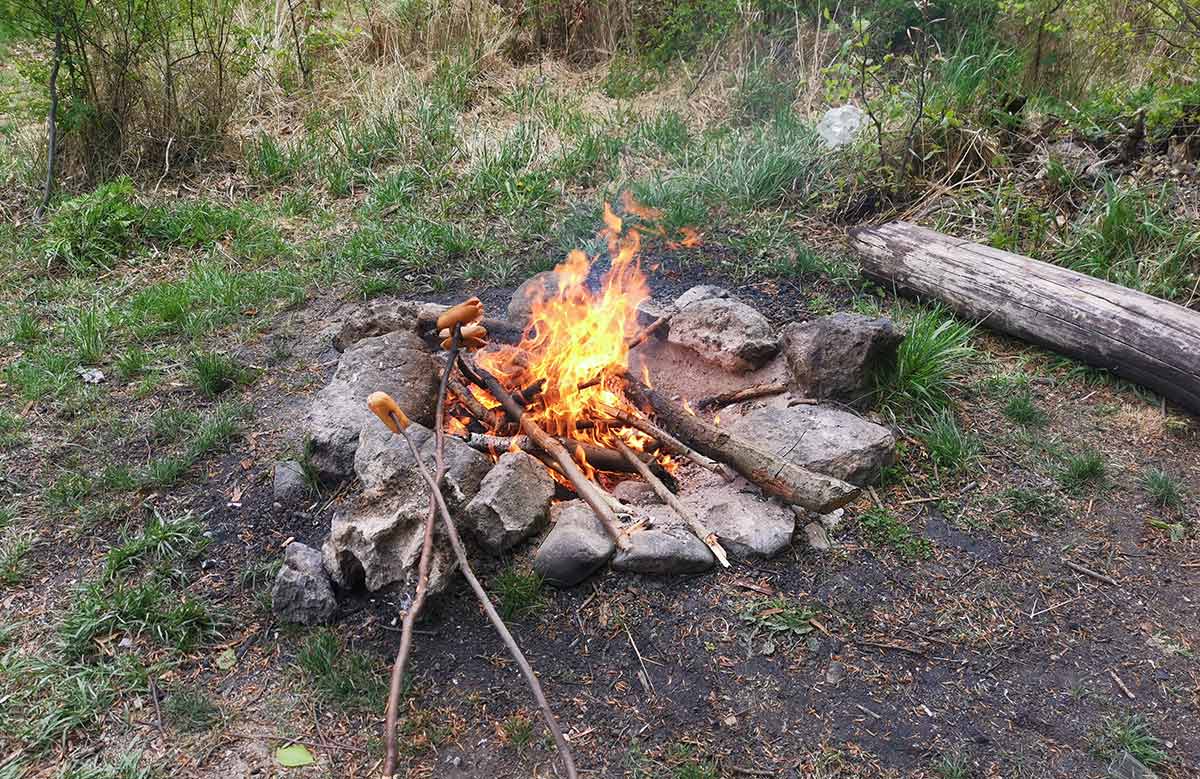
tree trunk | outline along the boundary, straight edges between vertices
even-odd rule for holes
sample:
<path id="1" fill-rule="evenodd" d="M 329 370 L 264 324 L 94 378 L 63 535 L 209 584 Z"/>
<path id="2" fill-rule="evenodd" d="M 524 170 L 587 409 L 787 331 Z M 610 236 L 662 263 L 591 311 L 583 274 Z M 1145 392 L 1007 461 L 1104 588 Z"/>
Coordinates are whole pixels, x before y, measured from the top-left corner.
<path id="1" fill-rule="evenodd" d="M 863 274 L 896 291 L 943 302 L 961 316 L 1139 382 L 1194 412 L 1200 412 L 1200 312 L 1136 291 L 1030 258 L 953 238 L 902 221 L 851 231 L 851 244 L 860 256 Z"/>

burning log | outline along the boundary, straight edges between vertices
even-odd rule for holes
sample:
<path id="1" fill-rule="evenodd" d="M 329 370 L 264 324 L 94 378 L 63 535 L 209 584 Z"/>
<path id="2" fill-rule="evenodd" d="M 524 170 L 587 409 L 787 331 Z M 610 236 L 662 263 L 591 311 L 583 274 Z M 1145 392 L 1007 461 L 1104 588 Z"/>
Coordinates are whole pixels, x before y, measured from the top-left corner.
<path id="1" fill-rule="evenodd" d="M 737 403 L 758 398 L 781 394 L 788 391 L 789 387 L 786 383 L 773 383 L 756 385 L 704 398 L 696 403 L 696 408 L 702 410 L 716 410 Z"/>
<path id="2" fill-rule="evenodd" d="M 657 495 L 679 516 L 686 522 L 689 528 L 699 539 L 705 543 L 722 566 L 728 568 L 730 564 L 726 553 L 714 533 L 706 528 L 655 475 L 647 465 L 638 458 L 637 454 L 618 438 L 615 445 L 628 462 L 654 490 Z"/>
<path id="3" fill-rule="evenodd" d="M 641 417 L 607 405 L 604 410 L 610 417 L 621 424 L 638 430 L 654 438 L 662 448 L 677 456 L 683 457 L 721 477 L 726 481 L 732 481 L 735 476 L 728 467 L 696 451 L 669 433 L 650 421 Z"/>
<path id="4" fill-rule="evenodd" d="M 860 489 L 833 477 L 816 473 L 770 453 L 766 452 L 689 412 L 660 393 L 646 387 L 629 375 L 629 393 L 652 408 L 662 427 L 689 443 L 703 454 L 727 463 L 765 492 L 812 511 L 823 514 L 845 505 L 859 495 Z"/>
<path id="5" fill-rule="evenodd" d="M 555 437 L 559 442 L 576 456 L 581 452 L 586 463 L 597 470 L 619 473 L 640 473 L 621 452 L 586 442 L 568 438 Z M 504 436 L 472 433 L 461 437 L 465 444 L 476 450 L 486 452 L 502 452 L 517 448 L 527 452 L 538 447 L 528 435 Z M 639 457 L 639 462 L 651 469 L 655 476 L 674 490 L 679 489 L 676 480 L 654 460 L 643 455 Z"/>
<path id="6" fill-rule="evenodd" d="M 501 404 L 508 415 L 537 446 L 551 456 L 582 498 L 587 502 L 619 549 L 626 550 L 630 546 L 627 538 L 620 528 L 618 518 L 610 505 L 604 499 L 599 488 L 586 477 L 563 445 L 533 421 L 493 375 L 476 365 L 472 365 L 464 356 L 459 355 L 459 366 L 468 379 L 490 392 Z"/>

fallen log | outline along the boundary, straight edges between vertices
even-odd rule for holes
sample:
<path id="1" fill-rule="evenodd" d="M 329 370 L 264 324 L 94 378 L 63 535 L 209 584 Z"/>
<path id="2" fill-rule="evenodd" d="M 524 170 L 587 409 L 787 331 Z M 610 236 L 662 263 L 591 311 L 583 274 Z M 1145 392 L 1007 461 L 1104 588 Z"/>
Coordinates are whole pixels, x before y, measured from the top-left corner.
<path id="1" fill-rule="evenodd" d="M 895 222 L 875 227 L 859 228 L 851 232 L 851 245 L 859 255 L 864 275 L 899 292 L 944 302 L 959 315 L 1138 382 L 1194 412 L 1200 412 L 1200 313 L 1137 291 L 1030 258 L 950 237 L 909 223 Z"/>
<path id="2" fill-rule="evenodd" d="M 628 375 L 629 391 L 639 403 L 644 403 L 652 409 L 660 426 L 706 456 L 728 464 L 767 493 L 815 512 L 823 514 L 845 505 L 859 495 L 859 488 L 835 478 L 814 472 L 760 449 L 695 415 L 657 391 L 647 388 L 633 377 Z"/>

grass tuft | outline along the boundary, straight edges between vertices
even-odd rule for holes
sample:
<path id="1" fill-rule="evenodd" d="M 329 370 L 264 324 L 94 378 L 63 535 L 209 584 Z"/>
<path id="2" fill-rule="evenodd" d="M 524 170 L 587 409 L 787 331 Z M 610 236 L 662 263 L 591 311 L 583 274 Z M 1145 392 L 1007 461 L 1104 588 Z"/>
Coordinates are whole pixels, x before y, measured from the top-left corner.
<path id="1" fill-rule="evenodd" d="M 196 733 L 208 731 L 221 717 L 220 708 L 200 689 L 183 688 L 172 692 L 166 699 L 163 709 L 167 719 L 176 729 L 186 732 Z"/>
<path id="2" fill-rule="evenodd" d="M 112 548 L 107 555 L 103 579 L 108 582 L 148 560 L 167 561 L 198 558 L 211 542 L 204 534 L 204 526 L 189 513 L 174 519 L 165 518 L 156 512 L 148 521 L 140 533 L 134 536 L 126 535 L 120 543 Z"/>
<path id="3" fill-rule="evenodd" d="M 936 307 L 919 313 L 910 323 L 904 340 L 898 349 L 895 369 L 878 378 L 877 387 L 880 406 L 896 415 L 919 415 L 946 408 L 950 402 L 950 392 L 955 388 L 966 363 L 973 359 L 975 353 L 969 343 L 974 329 L 949 317 L 940 308 Z"/>
<path id="4" fill-rule="evenodd" d="M 496 595 L 500 614 L 506 621 L 535 614 L 545 605 L 542 594 L 543 578 L 534 571 L 521 568 L 511 563 L 498 573 L 492 582 L 492 588 Z"/>
<path id="5" fill-rule="evenodd" d="M 1146 720 L 1140 715 L 1113 716 L 1105 720 L 1092 735 L 1092 747 L 1095 754 L 1108 761 L 1119 755 L 1122 751 L 1127 752 L 1147 767 L 1153 769 L 1166 763 L 1168 756 L 1162 748 L 1162 741 L 1152 733 Z"/>
<path id="6" fill-rule="evenodd" d="M 1070 490 L 1080 490 L 1088 486 L 1097 486 L 1103 483 L 1106 473 L 1105 461 L 1100 453 L 1095 451 L 1090 451 L 1070 456 L 1060 476 L 1061 483 Z"/>
<path id="7" fill-rule="evenodd" d="M 1182 505 L 1184 497 L 1183 487 L 1180 482 L 1175 476 L 1164 470 L 1152 467 L 1144 472 L 1142 478 L 1143 487 L 1155 503 L 1162 508 L 1178 510 Z"/>
<path id="8" fill-rule="evenodd" d="M 327 629 L 321 629 L 311 634 L 303 643 L 296 660 L 314 690 L 323 701 L 343 709 L 366 711 L 373 710 L 377 700 L 382 700 L 386 692 L 383 674 L 380 665 L 372 658 L 344 647 L 335 634 Z"/>
<path id="9" fill-rule="evenodd" d="M 204 602 L 169 592 L 160 580 L 152 579 L 139 585 L 130 585 L 118 580 L 110 588 L 96 582 L 86 586 L 79 592 L 59 627 L 59 634 L 64 655 L 70 659 L 81 659 L 97 652 L 97 640 L 120 632 L 135 639 L 146 636 L 163 646 L 184 654 L 217 634 L 218 618 Z"/>
<path id="10" fill-rule="evenodd" d="M 63 266 L 79 274 L 111 269 L 126 255 L 133 243 L 135 231 L 142 212 L 135 203 L 133 185 L 129 178 L 121 178 L 102 185 L 93 192 L 66 201 L 54 211 L 48 222 L 44 242 L 44 251 L 48 267 Z"/>
<path id="11" fill-rule="evenodd" d="M 869 539 L 874 543 L 890 547 L 897 553 L 908 560 L 927 559 L 932 555 L 932 547 L 929 541 L 916 535 L 888 509 L 881 507 L 874 507 L 858 517 Z"/>
<path id="12" fill-rule="evenodd" d="M 201 352 L 193 355 L 191 374 L 193 383 L 201 394 L 209 398 L 215 398 L 236 385 L 249 383 L 253 376 L 253 372 L 241 364 L 235 359 L 225 355 L 213 352 Z"/>
<path id="13" fill-rule="evenodd" d="M 1032 395 L 1026 388 L 1012 395 L 1003 407 L 1003 414 L 1009 419 L 1016 423 L 1026 427 L 1039 427 L 1044 425 L 1047 420 L 1046 414 L 1034 404 Z"/>
<path id="14" fill-rule="evenodd" d="M 921 431 L 921 437 L 933 462 L 942 473 L 957 473 L 965 471 L 972 467 L 979 458 L 981 447 L 978 437 L 968 431 L 964 431 L 959 425 L 953 412 L 948 409 L 942 409 L 934 415 Z"/>

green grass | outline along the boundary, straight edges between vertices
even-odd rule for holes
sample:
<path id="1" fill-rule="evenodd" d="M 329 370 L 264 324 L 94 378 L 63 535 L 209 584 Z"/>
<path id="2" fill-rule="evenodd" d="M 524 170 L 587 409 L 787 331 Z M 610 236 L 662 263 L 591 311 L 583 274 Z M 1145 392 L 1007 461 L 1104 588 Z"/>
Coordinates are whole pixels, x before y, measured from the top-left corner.
<path id="1" fill-rule="evenodd" d="M 22 399 L 28 401 L 55 401 L 61 403 L 73 396 L 77 392 L 79 379 L 75 371 L 79 364 L 73 357 L 53 350 L 45 345 L 39 345 L 29 350 L 5 368 L 3 376 Z"/>
<path id="2" fill-rule="evenodd" d="M 127 254 L 134 242 L 137 227 L 143 211 L 134 201 L 133 184 L 128 178 L 121 178 L 102 185 L 93 192 L 67 200 L 52 212 L 46 227 L 43 249 L 47 265 L 51 267 L 64 267 L 78 273 L 91 273 L 103 270 L 112 270 Z"/>
<path id="3" fill-rule="evenodd" d="M 128 753 L 115 762 L 107 762 L 96 758 L 83 762 L 74 763 L 63 768 L 55 779 L 150 779 L 158 775 L 150 759 L 143 760 L 142 752 Z"/>
<path id="4" fill-rule="evenodd" d="M 1156 468 L 1149 468 L 1142 475 L 1142 485 L 1149 497 L 1161 508 L 1177 510 L 1181 508 L 1184 498 L 1184 490 L 1178 478 L 1164 470 Z"/>
<path id="5" fill-rule="evenodd" d="M 185 732 L 193 733 L 206 732 L 221 719 L 221 710 L 204 691 L 194 688 L 182 688 L 169 693 L 162 707 L 165 717 L 172 727 Z"/>
<path id="6" fill-rule="evenodd" d="M 666 758 L 671 767 L 670 779 L 719 779 L 720 775 L 717 765 L 714 761 L 704 759 L 696 754 L 696 749 L 690 745 L 681 743 L 673 746 L 667 751 Z"/>
<path id="7" fill-rule="evenodd" d="M 1025 427 L 1039 427 L 1045 425 L 1047 418 L 1045 412 L 1035 405 L 1032 395 L 1027 388 L 1011 396 L 1002 409 L 1004 416 L 1016 423 Z"/>
<path id="8" fill-rule="evenodd" d="M 103 360 L 107 353 L 111 339 L 111 328 L 108 310 L 101 306 L 93 305 L 76 311 L 69 315 L 64 324 L 64 339 L 74 352 L 75 359 L 82 365 L 97 365 Z"/>
<path id="9" fill-rule="evenodd" d="M 932 556 L 932 546 L 929 541 L 914 534 L 911 529 L 886 508 L 875 507 L 861 514 L 858 520 L 862 526 L 866 536 L 872 543 L 888 547 L 907 560 L 925 559 Z"/>
<path id="10" fill-rule="evenodd" d="M 0 537 L 0 584 L 9 587 L 13 587 L 22 583 L 29 571 L 28 553 L 33 548 L 34 538 L 31 533 L 9 533 Z"/>
<path id="11" fill-rule="evenodd" d="M 961 751 L 941 755 L 933 764 L 933 772 L 941 779 L 969 779 L 972 775 L 969 758 Z"/>
<path id="12" fill-rule="evenodd" d="M 91 480 L 84 474 L 78 471 L 66 471 L 57 480 L 44 491 L 43 498 L 46 504 L 53 509 L 64 511 L 73 511 L 78 509 L 84 498 L 90 494 L 93 486 Z"/>
<path id="13" fill-rule="evenodd" d="M 143 637 L 181 653 L 188 653 L 216 635 L 220 621 L 209 605 L 200 600 L 176 593 L 158 578 L 153 578 L 140 584 L 129 584 L 119 579 L 108 586 L 98 583 L 86 584 L 76 595 L 58 628 L 63 654 L 70 659 L 81 659 L 97 652 L 95 639 L 115 634 L 123 634 L 136 640 Z"/>
<path id="14" fill-rule="evenodd" d="M 28 438 L 25 432 L 26 424 L 23 418 L 0 407 L 0 451 L 14 449 L 26 442 Z"/>
<path id="15" fill-rule="evenodd" d="M 1066 488 L 1076 491 L 1089 487 L 1094 487 L 1103 484 L 1106 476 L 1106 466 L 1103 456 L 1097 451 L 1087 451 L 1078 454 L 1070 455 L 1059 477 L 1060 481 Z"/>
<path id="16" fill-rule="evenodd" d="M 526 617 L 536 613 L 544 607 L 545 603 L 542 595 L 543 579 L 538 573 L 510 563 L 491 580 L 491 588 L 496 598 L 499 612 L 505 620 L 509 620 Z"/>
<path id="17" fill-rule="evenodd" d="M 813 631 L 811 620 L 817 616 L 817 612 L 791 598 L 782 595 L 772 598 L 755 600 L 741 609 L 739 615 L 742 620 L 754 626 L 758 630 L 771 634 L 798 636 L 805 635 Z"/>
<path id="18" fill-rule="evenodd" d="M 156 418 L 152 428 L 167 441 L 187 441 L 184 451 L 159 455 L 137 472 L 138 483 L 145 488 L 159 488 L 173 485 L 196 463 L 205 456 L 221 450 L 240 434 L 241 422 L 248 413 L 248 408 L 235 402 L 224 401 L 215 405 L 208 414 L 198 419 L 190 411 L 176 409 L 166 415 L 161 422 Z"/>
<path id="19" fill-rule="evenodd" d="M 191 381 L 200 394 L 208 398 L 216 398 L 228 390 L 238 385 L 249 383 L 253 377 L 252 371 L 230 356 L 213 352 L 198 352 L 191 357 Z"/>
<path id="20" fill-rule="evenodd" d="M 1054 494 L 1044 489 L 1029 487 L 1015 487 L 1007 490 L 1004 494 L 1010 509 L 1019 514 L 1036 516 L 1043 519 L 1052 519 L 1062 513 L 1063 509 L 1062 501 Z"/>
<path id="21" fill-rule="evenodd" d="M 346 648 L 333 632 L 327 629 L 321 629 L 309 635 L 302 644 L 296 660 L 309 685 L 321 700 L 340 709 L 359 711 L 374 711 L 386 694 L 384 671 L 378 661 L 366 655 Z"/>
<path id="22" fill-rule="evenodd" d="M 1164 765 L 1169 757 L 1164 750 L 1162 741 L 1151 732 L 1148 722 L 1139 714 L 1109 717 L 1092 734 L 1091 742 L 1093 753 L 1109 761 L 1125 751 L 1149 768 L 1154 769 Z"/>
<path id="23" fill-rule="evenodd" d="M 894 370 L 878 378 L 877 389 L 880 407 L 897 416 L 925 415 L 949 406 L 951 392 L 958 388 L 960 378 L 976 351 L 969 345 L 974 329 L 949 317 L 937 307 L 917 313 L 908 324 L 904 341 L 900 345 Z"/>
<path id="24" fill-rule="evenodd" d="M 963 472 L 974 466 L 980 456 L 981 446 L 978 438 L 972 433 L 961 428 L 953 412 L 948 409 L 942 409 L 931 417 L 927 424 L 921 429 L 920 434 L 931 459 L 941 473 L 950 474 Z"/>
<path id="25" fill-rule="evenodd" d="M 204 551 L 210 542 L 203 525 L 189 513 L 171 520 L 155 512 L 146 523 L 141 532 L 135 535 L 123 534 L 122 540 L 109 550 L 106 559 L 103 580 L 110 581 L 149 560 L 161 562 L 198 558 Z"/>
<path id="26" fill-rule="evenodd" d="M 20 346 L 31 346 L 42 340 L 44 333 L 43 327 L 36 315 L 27 309 L 16 314 L 8 328 L 8 339 L 12 344 Z"/>
<path id="27" fill-rule="evenodd" d="M 500 727 L 509 746 L 519 752 L 524 750 L 532 741 L 534 734 L 533 724 L 529 717 L 520 712 L 507 718 L 500 723 Z"/>

